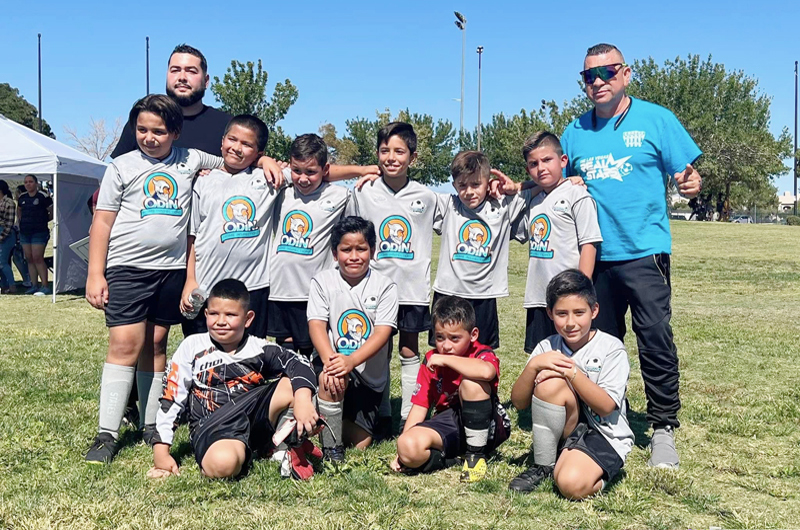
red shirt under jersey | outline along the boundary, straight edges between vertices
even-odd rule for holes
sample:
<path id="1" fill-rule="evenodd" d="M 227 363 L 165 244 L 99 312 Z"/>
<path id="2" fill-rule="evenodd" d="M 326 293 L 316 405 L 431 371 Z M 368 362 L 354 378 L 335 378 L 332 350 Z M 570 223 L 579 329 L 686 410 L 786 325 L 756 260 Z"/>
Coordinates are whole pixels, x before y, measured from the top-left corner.
<path id="1" fill-rule="evenodd" d="M 426 410 L 435 405 L 437 413 L 450 407 L 452 400 L 458 398 L 458 389 L 462 379 L 462 375 L 451 368 L 437 367 L 432 371 L 426 365 L 432 355 L 438 353 L 435 348 L 426 354 L 422 365 L 418 373 L 416 388 L 411 400 L 412 404 L 423 406 Z M 474 341 L 463 357 L 480 359 L 493 365 L 496 371 L 496 376 L 491 382 L 493 395 L 497 394 L 499 382 L 499 360 L 491 348 Z"/>

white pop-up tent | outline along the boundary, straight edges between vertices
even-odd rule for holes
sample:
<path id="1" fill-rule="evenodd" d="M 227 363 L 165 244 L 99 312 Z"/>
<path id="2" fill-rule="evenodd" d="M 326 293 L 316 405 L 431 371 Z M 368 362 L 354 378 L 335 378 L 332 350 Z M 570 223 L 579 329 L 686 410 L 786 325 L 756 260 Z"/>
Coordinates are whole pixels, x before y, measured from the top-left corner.
<path id="1" fill-rule="evenodd" d="M 0 114 L 0 178 L 20 180 L 27 174 L 35 174 L 39 179 L 52 180 L 55 224 L 51 235 L 53 243 L 53 303 L 57 292 L 63 292 L 84 287 L 88 270 L 85 262 L 69 248 L 70 244 L 86 237 L 91 223 L 91 216 L 86 203 L 98 187 L 107 164 L 4 117 Z"/>

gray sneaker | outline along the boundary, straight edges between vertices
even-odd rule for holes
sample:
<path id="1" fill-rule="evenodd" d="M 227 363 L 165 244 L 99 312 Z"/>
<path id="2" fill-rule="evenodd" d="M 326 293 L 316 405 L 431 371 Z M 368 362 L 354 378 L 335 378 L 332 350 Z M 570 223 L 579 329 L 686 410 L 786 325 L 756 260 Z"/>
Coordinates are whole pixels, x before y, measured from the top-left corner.
<path id="1" fill-rule="evenodd" d="M 648 462 L 648 466 L 657 468 L 674 469 L 679 468 L 679 457 L 675 447 L 674 436 L 674 430 L 672 426 L 655 428 L 650 444 L 651 452 L 651 457 Z"/>

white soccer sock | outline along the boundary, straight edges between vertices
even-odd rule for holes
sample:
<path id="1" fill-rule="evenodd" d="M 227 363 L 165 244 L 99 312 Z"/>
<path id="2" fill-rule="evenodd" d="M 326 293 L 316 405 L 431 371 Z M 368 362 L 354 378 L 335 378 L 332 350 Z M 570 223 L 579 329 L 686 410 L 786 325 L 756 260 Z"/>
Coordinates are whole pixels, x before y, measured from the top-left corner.
<path id="1" fill-rule="evenodd" d="M 101 382 L 99 405 L 99 425 L 98 432 L 111 434 L 117 440 L 119 429 L 123 417 L 135 375 L 135 368 L 107 363 L 104 363 Z"/>
<path id="2" fill-rule="evenodd" d="M 322 430 L 322 444 L 324 448 L 331 448 L 337 445 L 342 445 L 342 426 L 343 402 L 331 402 L 318 398 L 318 410 L 320 415 L 324 417 L 330 428 L 326 428 Z"/>
<path id="3" fill-rule="evenodd" d="M 566 407 L 549 403 L 532 396 L 531 412 L 532 416 L 533 451 L 535 464 L 539 465 L 554 466 L 556 462 L 558 443 L 564 431 L 566 420 Z"/>
<path id="4" fill-rule="evenodd" d="M 416 388 L 417 377 L 420 367 L 420 360 L 418 356 L 407 358 L 400 356 L 401 370 L 402 398 L 401 416 L 401 420 L 406 420 L 412 407 L 411 398 Z"/>
<path id="5" fill-rule="evenodd" d="M 140 409 L 140 427 L 147 425 L 152 425 L 156 423 L 157 414 L 160 404 L 160 399 L 163 393 L 163 381 L 164 371 L 154 372 L 136 371 L 137 388 L 139 397 Z"/>

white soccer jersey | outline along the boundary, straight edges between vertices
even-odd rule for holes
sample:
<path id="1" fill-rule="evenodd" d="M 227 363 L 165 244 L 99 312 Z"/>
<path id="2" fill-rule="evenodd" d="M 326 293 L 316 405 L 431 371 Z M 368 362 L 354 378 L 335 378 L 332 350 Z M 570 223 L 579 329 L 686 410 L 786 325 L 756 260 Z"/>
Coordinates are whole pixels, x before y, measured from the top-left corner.
<path id="1" fill-rule="evenodd" d="M 553 335 L 539 343 L 529 357 L 528 362 L 535 356 L 554 350 L 562 353 L 572 358 L 578 368 L 594 383 L 604 390 L 612 399 L 617 407 L 612 413 L 604 417 L 599 416 L 581 399 L 581 407 L 590 427 L 601 433 L 613 447 L 623 461 L 632 449 L 634 437 L 627 418 L 627 405 L 626 394 L 630 368 L 626 348 L 620 340 L 597 329 L 593 338 L 580 350 L 573 352 L 564 342 L 560 335 Z"/>
<path id="2" fill-rule="evenodd" d="M 321 320 L 328 323 L 328 333 L 333 350 L 340 354 L 350 355 L 363 345 L 372 333 L 375 326 L 390 326 L 395 329 L 398 310 L 397 288 L 395 283 L 385 276 L 372 270 L 355 286 L 351 287 L 342 277 L 337 267 L 319 273 L 311 280 L 307 312 L 308 320 Z M 377 353 L 356 368 L 364 381 L 369 387 L 379 392 L 383 390 L 387 382 L 389 367 L 389 341 Z"/>
<path id="3" fill-rule="evenodd" d="M 97 209 L 118 212 L 110 233 L 106 267 L 127 266 L 153 270 L 175 270 L 186 268 L 186 241 L 194 176 L 200 169 L 221 167 L 222 159 L 197 150 L 173 147 L 169 156 L 162 161 L 148 157 L 138 150 L 127 153 L 117 158 L 108 165 L 100 187 Z"/>
<path id="4" fill-rule="evenodd" d="M 595 202 L 583 186 L 572 185 L 569 181 L 565 181 L 548 194 L 541 192 L 528 200 L 525 214 L 515 228 L 516 238 L 520 241 L 529 242 L 529 262 L 524 303 L 524 308 L 546 307 L 546 289 L 550 280 L 559 273 L 569 268 L 578 268 L 580 259 L 580 245 L 602 242 Z"/>
<path id="5" fill-rule="evenodd" d="M 430 279 L 433 232 L 434 224 L 440 222 L 442 201 L 437 194 L 419 183 L 411 180 L 398 192 L 394 192 L 381 178 L 364 186 L 360 191 L 354 191 L 352 205 L 348 210 L 348 215 L 357 215 L 373 222 L 377 235 L 377 246 L 372 268 L 390 278 L 398 285 L 399 304 L 407 305 L 428 305 L 430 297 Z"/>
<path id="6" fill-rule="evenodd" d="M 234 175 L 218 169 L 199 179 L 195 184 L 190 233 L 195 236 L 196 276 L 199 286 L 207 292 L 220 280 L 234 278 L 242 281 L 250 291 L 270 286 L 268 258 L 271 225 L 276 201 L 279 191 L 268 184 L 262 169 L 248 169 Z"/>
<path id="7" fill-rule="evenodd" d="M 350 197 L 350 191 L 345 187 L 324 182 L 313 192 L 306 195 L 301 194 L 295 186 L 288 188 L 282 192 L 277 202 L 275 219 L 277 227 L 273 239 L 269 261 L 271 286 L 269 299 L 276 301 L 307 301 L 310 281 L 316 274 L 333 266 L 333 255 L 331 249 L 331 236 L 332 228 L 343 216 Z"/>
<path id="8" fill-rule="evenodd" d="M 461 202 L 457 195 L 448 195 L 441 224 L 436 231 L 442 235 L 438 268 L 433 290 L 438 293 L 472 299 L 485 299 L 509 296 L 507 278 L 509 243 L 511 225 L 522 213 L 530 194 L 526 191 L 512 196 L 504 196 L 499 200 L 489 197 L 474 211 Z"/>

